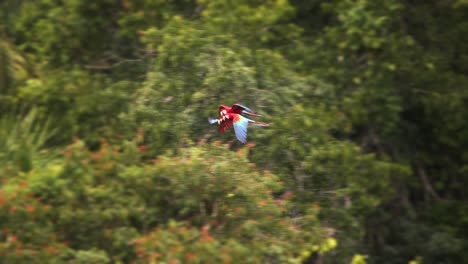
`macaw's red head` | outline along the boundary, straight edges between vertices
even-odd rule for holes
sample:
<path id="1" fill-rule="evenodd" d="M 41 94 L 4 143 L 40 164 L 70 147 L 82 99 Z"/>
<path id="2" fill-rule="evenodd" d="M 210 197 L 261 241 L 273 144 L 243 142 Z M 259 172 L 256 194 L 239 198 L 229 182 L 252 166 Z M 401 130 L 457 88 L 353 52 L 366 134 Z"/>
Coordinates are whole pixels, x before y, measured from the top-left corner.
<path id="1" fill-rule="evenodd" d="M 223 105 L 220 105 L 219 110 L 220 116 L 223 116 L 226 115 L 229 111 L 230 113 L 231 107 Z"/>

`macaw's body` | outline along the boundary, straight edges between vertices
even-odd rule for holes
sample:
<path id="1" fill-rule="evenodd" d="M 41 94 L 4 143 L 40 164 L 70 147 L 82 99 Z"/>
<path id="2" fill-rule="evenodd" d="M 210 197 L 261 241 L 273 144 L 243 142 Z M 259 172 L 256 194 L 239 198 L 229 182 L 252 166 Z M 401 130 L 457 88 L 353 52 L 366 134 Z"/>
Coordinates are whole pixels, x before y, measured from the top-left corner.
<path id="1" fill-rule="evenodd" d="M 219 119 L 209 118 L 209 124 L 219 124 L 218 132 L 223 133 L 229 128 L 233 125 L 237 139 L 241 142 L 245 144 L 247 137 L 247 129 L 249 125 L 261 126 L 265 127 L 270 125 L 262 122 L 258 122 L 245 117 L 240 114 L 236 113 L 229 112 L 224 106 L 220 106 L 220 116 Z M 234 111 L 240 111 L 251 115 L 260 116 L 249 109 L 244 107 L 238 109 L 234 108 Z"/>
<path id="2" fill-rule="evenodd" d="M 220 116 L 222 116 L 229 113 L 238 114 L 244 114 L 252 116 L 261 116 L 253 111 L 249 108 L 245 106 L 238 104 L 233 104 L 231 107 L 223 105 L 220 105 L 219 110 Z"/>

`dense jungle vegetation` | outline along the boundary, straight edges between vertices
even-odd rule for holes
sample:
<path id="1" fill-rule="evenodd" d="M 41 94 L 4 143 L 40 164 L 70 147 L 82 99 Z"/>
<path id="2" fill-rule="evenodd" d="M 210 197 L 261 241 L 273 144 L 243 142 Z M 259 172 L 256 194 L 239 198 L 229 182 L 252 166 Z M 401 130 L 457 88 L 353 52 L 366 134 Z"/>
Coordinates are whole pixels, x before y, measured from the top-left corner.
<path id="1" fill-rule="evenodd" d="M 302 0 L 4 0 L 0 2 L 0 263 L 328 263 L 377 264 L 468 263 L 468 26 L 468 1 L 464 0 Z M 232 130 L 220 135 L 206 118 L 218 116 L 218 105 L 243 104 L 264 115 L 256 120 L 270 123 L 268 128 L 249 128 L 248 145 L 238 143 Z"/>

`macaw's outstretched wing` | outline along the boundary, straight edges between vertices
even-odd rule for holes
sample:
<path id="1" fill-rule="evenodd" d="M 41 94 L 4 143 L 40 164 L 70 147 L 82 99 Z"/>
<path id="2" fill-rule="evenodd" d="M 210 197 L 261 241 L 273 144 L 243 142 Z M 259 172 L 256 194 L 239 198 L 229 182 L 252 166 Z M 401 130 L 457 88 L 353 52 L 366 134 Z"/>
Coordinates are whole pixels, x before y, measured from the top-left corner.
<path id="1" fill-rule="evenodd" d="M 231 111 L 234 113 L 240 114 L 244 110 L 248 111 L 249 112 L 254 112 L 249 108 L 240 104 L 233 104 L 231 107 Z"/>
<path id="2" fill-rule="evenodd" d="M 225 119 L 227 120 L 223 120 L 220 124 L 218 130 L 219 133 L 223 133 L 229 128 L 233 125 L 233 121 L 230 119 Z"/>
<path id="3" fill-rule="evenodd" d="M 239 115 L 239 118 L 233 122 L 236 136 L 239 141 L 245 144 L 246 143 L 247 135 L 247 130 L 249 122 L 249 119 L 246 118 Z"/>
<path id="4" fill-rule="evenodd" d="M 240 114 L 246 114 L 254 116 L 261 116 L 253 111 L 249 108 L 245 106 L 238 104 L 233 104 L 231 108 L 231 112 L 233 113 Z"/>

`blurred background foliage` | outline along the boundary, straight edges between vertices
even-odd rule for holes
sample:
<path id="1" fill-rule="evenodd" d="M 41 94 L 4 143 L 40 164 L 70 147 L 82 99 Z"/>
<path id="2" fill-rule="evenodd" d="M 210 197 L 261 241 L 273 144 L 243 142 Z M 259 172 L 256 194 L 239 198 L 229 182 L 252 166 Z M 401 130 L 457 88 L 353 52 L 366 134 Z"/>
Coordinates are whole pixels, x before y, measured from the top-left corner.
<path id="1" fill-rule="evenodd" d="M 104 0 L 92 2 L 80 0 L 5 0 L 0 3 L 0 263 L 432 263 L 468 263 L 468 199 L 465 189 L 468 182 L 468 1 L 459 0 L 401 1 L 340 0 L 336 1 L 257 0 Z M 264 115 L 262 120 L 272 125 L 266 129 L 251 129 L 246 147 L 237 142 L 232 132 L 218 135 L 206 118 L 217 115 L 218 105 L 238 102 L 248 106 Z"/>

